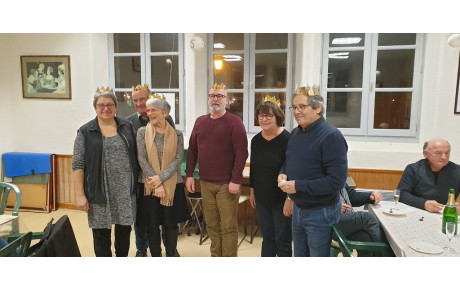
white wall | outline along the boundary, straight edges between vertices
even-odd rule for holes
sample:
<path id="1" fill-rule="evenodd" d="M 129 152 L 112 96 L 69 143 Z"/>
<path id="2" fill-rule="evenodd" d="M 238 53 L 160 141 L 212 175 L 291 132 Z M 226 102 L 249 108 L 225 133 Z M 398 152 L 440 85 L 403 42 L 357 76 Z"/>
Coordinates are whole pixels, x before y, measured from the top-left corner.
<path id="1" fill-rule="evenodd" d="M 106 34 L 0 34 L 0 93 L 1 97 L 0 114 L 1 118 L 0 130 L 1 134 L 0 153 L 15 151 L 66 154 L 73 154 L 73 143 L 78 127 L 96 116 L 92 104 L 92 96 L 97 86 L 108 86 L 107 39 Z M 71 80 L 72 100 L 23 99 L 22 94 L 20 60 L 20 55 L 70 55 Z"/>
<path id="2" fill-rule="evenodd" d="M 72 154 L 73 144 L 77 128 L 96 116 L 92 107 L 92 95 L 96 87 L 108 84 L 108 72 L 107 39 L 105 34 L 0 34 L 0 122 L 0 154 L 11 151 L 46 152 L 61 154 Z M 424 141 L 435 136 L 448 139 L 452 146 L 451 160 L 460 163 L 460 137 L 457 132 L 460 121 L 460 115 L 453 115 L 454 108 L 459 52 L 458 48 L 452 48 L 447 45 L 447 39 L 450 34 L 427 34 L 424 62 L 420 132 L 420 138 L 411 142 L 375 142 L 349 141 L 349 168 L 403 169 L 407 164 L 422 158 L 421 149 Z M 22 98 L 20 63 L 20 55 L 70 55 L 71 65 L 72 100 L 31 100 Z M 185 141 L 186 145 L 196 117 L 207 113 L 207 78 L 208 70 L 206 34 L 185 34 L 185 60 L 186 100 Z M 296 73 L 295 84 L 318 83 L 321 63 L 321 34 L 298 34 L 296 50 Z M 201 36 L 205 41 L 205 48 L 201 51 L 191 51 L 189 44 L 192 36 Z"/>

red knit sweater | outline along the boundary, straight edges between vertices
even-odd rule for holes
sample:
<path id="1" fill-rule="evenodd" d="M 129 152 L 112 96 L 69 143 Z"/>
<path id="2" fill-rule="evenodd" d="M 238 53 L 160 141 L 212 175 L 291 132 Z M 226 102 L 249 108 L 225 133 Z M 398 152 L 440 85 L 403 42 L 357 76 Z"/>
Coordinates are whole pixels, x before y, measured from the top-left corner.
<path id="1" fill-rule="evenodd" d="M 197 118 L 189 142 L 189 146 L 187 155 L 186 174 L 187 177 L 192 177 L 197 161 L 199 165 L 199 175 L 201 180 L 220 185 L 232 182 L 240 185 L 242 178 L 242 174 L 248 155 L 246 130 L 240 118 L 233 114 L 227 112 L 221 117 L 216 119 L 212 119 L 209 114 Z"/>

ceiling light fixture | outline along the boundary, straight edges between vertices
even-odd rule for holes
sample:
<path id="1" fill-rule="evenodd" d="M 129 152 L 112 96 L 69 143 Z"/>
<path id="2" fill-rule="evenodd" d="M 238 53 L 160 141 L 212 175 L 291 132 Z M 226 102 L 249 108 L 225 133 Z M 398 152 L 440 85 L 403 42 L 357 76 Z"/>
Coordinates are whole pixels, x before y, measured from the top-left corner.
<path id="1" fill-rule="evenodd" d="M 217 49 L 224 49 L 225 47 L 226 46 L 222 43 L 214 43 L 214 48 Z"/>
<path id="2" fill-rule="evenodd" d="M 361 42 L 362 38 L 360 37 L 350 37 L 346 38 L 335 38 L 332 40 L 332 44 L 338 45 L 342 45 L 357 44 Z"/>

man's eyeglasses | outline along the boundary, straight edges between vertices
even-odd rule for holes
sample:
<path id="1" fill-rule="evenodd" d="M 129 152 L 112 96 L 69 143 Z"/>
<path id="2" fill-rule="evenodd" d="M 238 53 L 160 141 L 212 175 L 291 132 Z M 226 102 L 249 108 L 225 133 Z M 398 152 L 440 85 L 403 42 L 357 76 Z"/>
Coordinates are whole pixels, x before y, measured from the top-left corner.
<path id="1" fill-rule="evenodd" d="M 296 108 L 297 109 L 300 111 L 304 111 L 308 106 L 312 106 L 308 104 L 300 104 L 297 106 L 293 106 L 288 108 L 293 112 L 295 112 Z"/>
<path id="2" fill-rule="evenodd" d="M 115 106 L 115 104 L 96 104 L 96 106 L 99 110 L 103 110 L 106 106 L 109 110 L 112 110 Z"/>
<path id="3" fill-rule="evenodd" d="M 265 118 L 266 120 L 270 120 L 272 119 L 274 115 L 272 114 L 258 114 L 258 118 L 259 120 L 263 120 Z"/>
<path id="4" fill-rule="evenodd" d="M 227 96 L 220 94 L 215 95 L 213 94 L 209 94 L 208 97 L 209 99 L 213 99 L 217 98 L 218 100 L 222 100 L 222 99 L 227 97 Z"/>

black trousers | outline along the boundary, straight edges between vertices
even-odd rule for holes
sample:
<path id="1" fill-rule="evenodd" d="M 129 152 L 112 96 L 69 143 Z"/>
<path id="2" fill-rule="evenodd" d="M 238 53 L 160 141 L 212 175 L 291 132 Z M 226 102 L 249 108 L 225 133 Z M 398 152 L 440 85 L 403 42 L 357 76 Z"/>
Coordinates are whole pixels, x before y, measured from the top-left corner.
<path id="1" fill-rule="evenodd" d="M 178 232 L 178 228 L 177 224 L 168 224 L 162 225 L 163 233 L 163 241 L 166 251 L 166 256 L 170 257 L 175 256 L 177 245 Z M 146 227 L 146 231 L 150 250 L 152 257 L 157 257 L 161 256 L 161 239 L 160 230 L 158 225 Z"/>
<path id="2" fill-rule="evenodd" d="M 96 257 L 112 257 L 111 244 L 111 229 L 92 229 L 93 235 L 94 249 Z M 130 244 L 130 240 L 131 226 L 127 226 L 115 224 L 115 253 L 116 257 L 127 257 L 128 255 Z"/>

